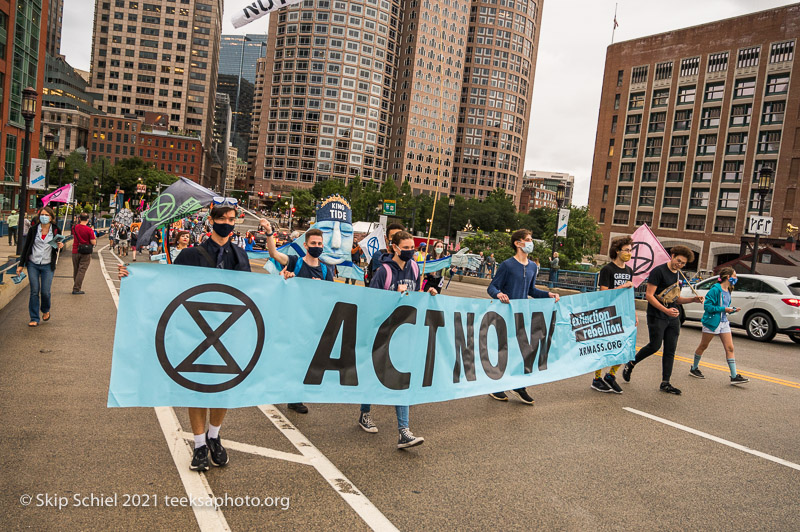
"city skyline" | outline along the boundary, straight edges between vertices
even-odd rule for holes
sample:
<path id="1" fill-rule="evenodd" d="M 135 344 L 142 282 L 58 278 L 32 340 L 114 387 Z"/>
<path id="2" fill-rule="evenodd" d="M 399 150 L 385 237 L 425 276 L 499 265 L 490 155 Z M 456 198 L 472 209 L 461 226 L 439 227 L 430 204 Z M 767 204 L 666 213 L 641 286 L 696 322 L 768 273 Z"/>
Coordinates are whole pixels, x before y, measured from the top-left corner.
<path id="1" fill-rule="evenodd" d="M 543 13 L 526 156 L 524 170 L 537 169 L 575 174 L 575 205 L 583 205 L 587 203 L 606 49 L 611 43 L 615 1 L 592 2 L 587 0 L 571 2 L 542 2 Z M 777 0 L 715 0 L 700 4 L 686 0 L 678 0 L 666 12 L 655 2 L 619 2 L 615 43 L 786 5 L 793 2 Z M 66 0 L 64 8 L 64 25 L 61 52 L 73 67 L 88 70 L 91 52 L 91 26 L 90 21 L 72 0 Z M 225 0 L 222 34 L 260 33 L 268 27 L 269 16 L 235 31 L 230 22 L 231 13 L 246 2 Z M 564 83 L 565 65 L 572 65 L 568 72 L 581 73 L 576 78 L 580 83 Z M 583 14 L 579 21 L 574 18 L 576 12 Z"/>

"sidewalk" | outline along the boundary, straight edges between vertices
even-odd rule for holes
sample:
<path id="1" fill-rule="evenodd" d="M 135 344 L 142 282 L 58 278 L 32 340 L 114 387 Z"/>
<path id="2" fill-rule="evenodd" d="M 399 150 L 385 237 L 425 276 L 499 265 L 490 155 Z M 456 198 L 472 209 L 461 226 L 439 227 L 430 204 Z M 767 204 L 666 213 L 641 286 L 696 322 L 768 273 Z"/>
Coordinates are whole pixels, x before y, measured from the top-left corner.
<path id="1" fill-rule="evenodd" d="M 56 528 L 66 530 L 108 528 L 194 530 L 197 525 L 190 509 L 159 508 L 123 508 L 121 498 L 117 507 L 102 508 L 102 525 L 96 510 L 71 506 L 73 495 L 139 493 L 177 494 L 185 492 L 152 409 L 110 409 L 106 407 L 116 315 L 116 310 L 95 253 L 84 282 L 85 295 L 72 295 L 72 265 L 69 253 L 64 253 L 57 266 L 52 287 L 52 318 L 35 328 L 28 328 L 28 288 L 23 289 L 0 313 L 0 402 L 3 406 L 0 469 L 5 472 L 0 487 L 6 522 L 43 531 Z M 56 507 L 37 507 L 36 494 L 46 494 L 70 497 L 70 507 L 60 510 Z M 23 494 L 33 495 L 34 501 L 28 508 L 18 502 Z M 6 240 L 0 250 L 4 258 L 8 248 Z"/>

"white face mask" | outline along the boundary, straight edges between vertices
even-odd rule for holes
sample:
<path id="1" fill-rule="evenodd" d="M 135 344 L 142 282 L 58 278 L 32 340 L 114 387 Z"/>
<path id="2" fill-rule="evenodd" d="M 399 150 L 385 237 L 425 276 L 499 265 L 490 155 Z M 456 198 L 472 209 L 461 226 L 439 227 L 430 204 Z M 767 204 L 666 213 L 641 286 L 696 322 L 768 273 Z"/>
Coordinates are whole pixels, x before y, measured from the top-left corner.
<path id="1" fill-rule="evenodd" d="M 436 247 L 435 250 L 436 253 L 441 254 L 444 250 L 444 248 L 442 247 Z"/>
<path id="2" fill-rule="evenodd" d="M 522 248 L 524 252 L 528 254 L 533 252 L 534 248 L 534 243 L 532 242 L 524 242 L 523 248 Z"/>

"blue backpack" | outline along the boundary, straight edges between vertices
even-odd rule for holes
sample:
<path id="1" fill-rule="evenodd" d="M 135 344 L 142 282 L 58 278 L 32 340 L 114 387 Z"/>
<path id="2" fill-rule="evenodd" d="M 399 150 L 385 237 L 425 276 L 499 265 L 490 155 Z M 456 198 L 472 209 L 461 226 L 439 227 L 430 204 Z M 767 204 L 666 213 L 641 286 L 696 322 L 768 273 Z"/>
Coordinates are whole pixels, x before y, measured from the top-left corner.
<path id="1" fill-rule="evenodd" d="M 293 272 L 295 276 L 298 276 L 300 271 L 302 267 L 303 261 L 302 257 L 298 257 L 297 261 Z M 320 261 L 323 276 L 323 280 L 326 280 L 327 276 L 327 268 L 324 262 Z"/>

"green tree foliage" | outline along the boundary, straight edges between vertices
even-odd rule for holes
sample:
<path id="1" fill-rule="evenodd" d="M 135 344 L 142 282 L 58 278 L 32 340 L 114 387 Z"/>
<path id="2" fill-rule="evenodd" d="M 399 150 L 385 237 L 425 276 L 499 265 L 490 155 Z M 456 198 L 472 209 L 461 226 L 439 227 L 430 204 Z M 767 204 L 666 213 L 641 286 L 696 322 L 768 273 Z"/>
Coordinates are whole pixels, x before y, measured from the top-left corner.
<path id="1" fill-rule="evenodd" d="M 300 219 L 301 222 L 315 216 L 316 199 L 310 190 L 306 189 L 293 189 L 291 195 L 294 199 L 295 217 Z"/>
<path id="2" fill-rule="evenodd" d="M 469 248 L 469 253 L 473 253 L 477 254 L 483 252 L 485 257 L 488 257 L 491 253 L 495 253 L 495 260 L 499 263 L 514 255 L 514 252 L 511 246 L 510 233 L 496 231 L 489 233 L 485 233 L 481 230 L 474 235 L 463 239 L 461 245 Z"/>
<path id="3" fill-rule="evenodd" d="M 334 194 L 338 194 L 344 197 L 348 197 L 347 188 L 342 181 L 335 179 L 330 179 L 315 183 L 311 190 L 311 192 L 317 200 L 322 200 Z"/>

